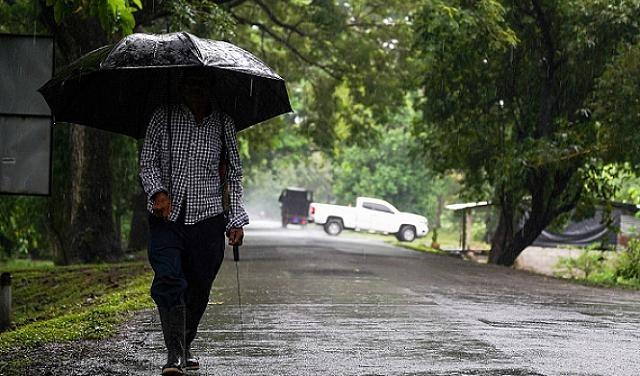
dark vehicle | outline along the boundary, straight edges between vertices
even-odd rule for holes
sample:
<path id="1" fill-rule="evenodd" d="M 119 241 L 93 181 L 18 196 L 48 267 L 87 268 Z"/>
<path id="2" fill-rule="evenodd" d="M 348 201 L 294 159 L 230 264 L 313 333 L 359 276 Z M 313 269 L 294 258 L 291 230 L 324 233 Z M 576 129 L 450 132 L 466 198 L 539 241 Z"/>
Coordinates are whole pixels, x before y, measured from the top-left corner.
<path id="1" fill-rule="evenodd" d="M 313 192 L 302 188 L 287 188 L 282 191 L 279 198 L 281 209 L 282 227 L 286 227 L 288 223 L 306 225 L 308 220 L 309 206 L 313 199 Z"/>

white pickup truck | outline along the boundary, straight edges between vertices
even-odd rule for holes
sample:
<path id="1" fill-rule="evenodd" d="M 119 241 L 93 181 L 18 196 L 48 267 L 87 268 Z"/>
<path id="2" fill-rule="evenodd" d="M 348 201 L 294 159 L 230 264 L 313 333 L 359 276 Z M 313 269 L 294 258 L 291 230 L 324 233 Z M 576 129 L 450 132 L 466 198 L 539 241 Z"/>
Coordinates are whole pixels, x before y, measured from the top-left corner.
<path id="1" fill-rule="evenodd" d="M 388 202 L 379 199 L 364 197 L 357 197 L 356 206 L 352 207 L 315 203 L 311 203 L 309 210 L 309 220 L 323 226 L 326 233 L 334 236 L 340 234 L 343 229 L 370 231 L 395 234 L 398 240 L 410 242 L 416 238 L 426 235 L 428 231 L 428 222 L 426 217 L 414 214 L 401 212 Z"/>

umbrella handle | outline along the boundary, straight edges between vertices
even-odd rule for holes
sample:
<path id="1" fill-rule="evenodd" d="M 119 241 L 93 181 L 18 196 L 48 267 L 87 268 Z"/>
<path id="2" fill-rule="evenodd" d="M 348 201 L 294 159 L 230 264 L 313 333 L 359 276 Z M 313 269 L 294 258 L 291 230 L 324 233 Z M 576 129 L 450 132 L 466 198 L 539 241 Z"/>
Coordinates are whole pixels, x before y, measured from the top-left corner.
<path id="1" fill-rule="evenodd" d="M 233 248 L 233 253 L 234 261 L 239 261 L 239 247 L 238 245 L 234 245 Z"/>

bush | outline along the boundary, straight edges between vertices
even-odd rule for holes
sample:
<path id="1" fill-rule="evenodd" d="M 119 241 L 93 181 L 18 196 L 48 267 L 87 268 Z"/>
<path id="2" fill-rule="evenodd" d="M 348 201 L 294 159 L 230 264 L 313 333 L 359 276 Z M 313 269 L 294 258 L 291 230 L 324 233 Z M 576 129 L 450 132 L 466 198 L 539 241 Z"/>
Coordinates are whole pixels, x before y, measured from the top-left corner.
<path id="1" fill-rule="evenodd" d="M 640 284 L 640 239 L 634 239 L 629 242 L 629 245 L 626 251 L 621 253 L 616 262 L 616 278 L 626 280 Z"/>
<path id="2" fill-rule="evenodd" d="M 631 241 L 627 250 L 619 253 L 611 253 L 611 258 L 604 257 L 605 253 L 600 251 L 586 250 L 577 258 L 564 257 L 560 259 L 556 267 L 556 275 L 559 277 L 583 281 L 600 285 L 616 285 L 640 288 L 640 240 L 636 239 Z"/>
<path id="3" fill-rule="evenodd" d="M 595 274 L 602 273 L 605 268 L 605 260 L 606 260 L 601 252 L 585 250 L 577 258 L 569 257 L 561 257 L 556 267 L 558 276 L 571 278 L 574 279 L 588 279 Z"/>

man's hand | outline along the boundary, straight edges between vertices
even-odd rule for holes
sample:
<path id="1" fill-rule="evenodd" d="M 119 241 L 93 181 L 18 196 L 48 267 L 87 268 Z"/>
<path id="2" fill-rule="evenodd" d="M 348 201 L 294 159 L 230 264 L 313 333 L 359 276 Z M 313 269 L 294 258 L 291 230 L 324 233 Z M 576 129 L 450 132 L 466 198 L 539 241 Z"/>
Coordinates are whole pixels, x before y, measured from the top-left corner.
<path id="1" fill-rule="evenodd" d="M 167 192 L 158 192 L 152 197 L 153 203 L 153 214 L 158 217 L 162 218 L 166 220 L 169 216 L 171 211 L 171 201 L 166 193 Z"/>
<path id="2" fill-rule="evenodd" d="M 242 228 L 232 228 L 228 231 L 227 235 L 229 238 L 229 245 L 234 246 L 236 245 L 241 247 L 243 239 L 244 235 L 243 230 Z"/>

